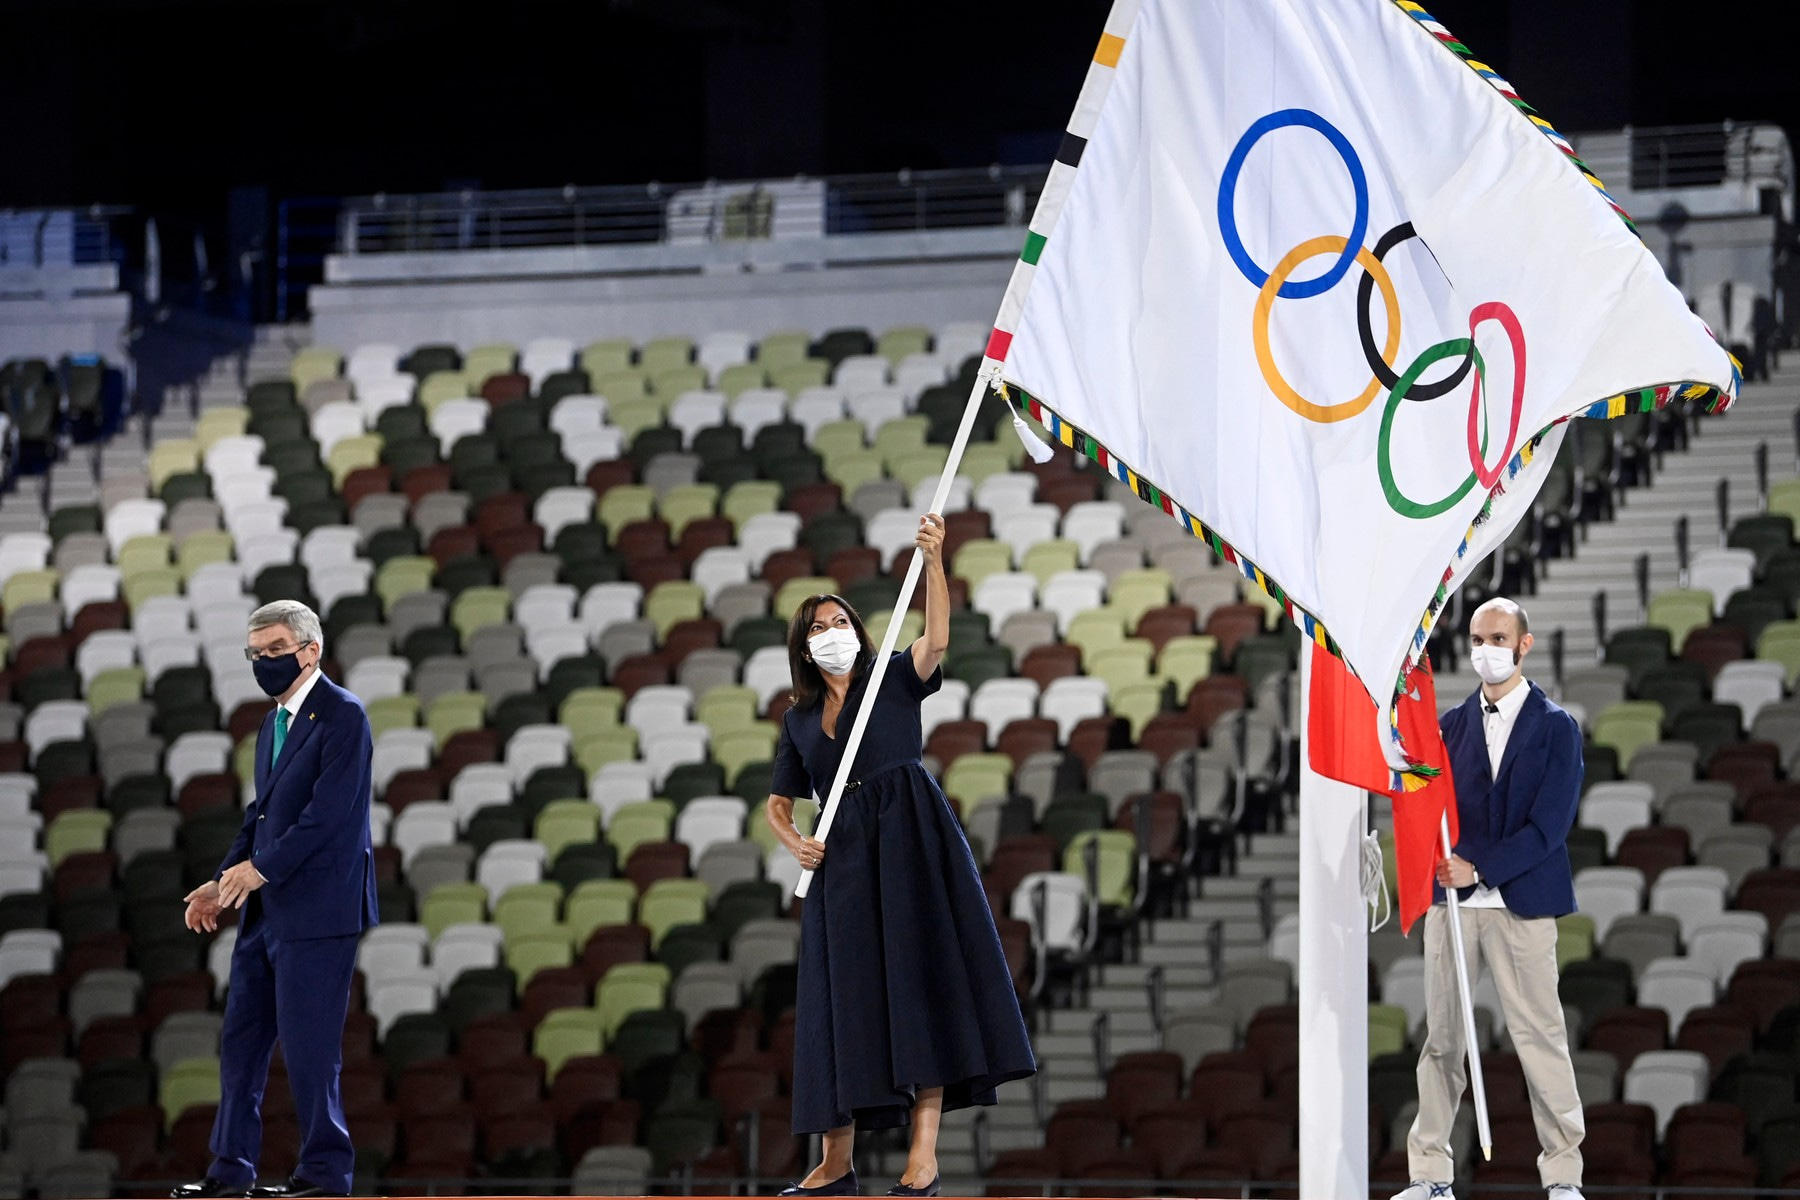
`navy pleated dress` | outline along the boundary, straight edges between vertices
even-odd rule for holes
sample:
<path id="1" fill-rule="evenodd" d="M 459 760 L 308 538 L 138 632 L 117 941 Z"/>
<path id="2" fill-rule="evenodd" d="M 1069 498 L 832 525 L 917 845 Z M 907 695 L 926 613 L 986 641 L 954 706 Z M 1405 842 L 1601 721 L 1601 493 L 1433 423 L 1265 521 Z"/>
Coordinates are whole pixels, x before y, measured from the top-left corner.
<path id="1" fill-rule="evenodd" d="M 798 975 L 797 1026 L 791 1126 L 795 1133 L 821 1132 L 851 1123 L 872 1130 L 908 1124 L 917 1090 L 943 1086 L 945 1111 L 994 1101 L 998 1084 L 1033 1074 L 1036 1063 L 978 870 L 954 808 L 922 763 L 921 701 L 941 686 L 941 670 L 922 682 L 906 649 L 891 658 L 851 776 L 827 840 L 827 853 L 804 902 Z M 820 707 L 786 712 L 774 764 L 772 793 L 796 798 L 827 797 L 841 758 L 841 742 L 823 733 Z M 867 682 L 868 671 L 852 683 L 836 728 L 847 739 Z"/>

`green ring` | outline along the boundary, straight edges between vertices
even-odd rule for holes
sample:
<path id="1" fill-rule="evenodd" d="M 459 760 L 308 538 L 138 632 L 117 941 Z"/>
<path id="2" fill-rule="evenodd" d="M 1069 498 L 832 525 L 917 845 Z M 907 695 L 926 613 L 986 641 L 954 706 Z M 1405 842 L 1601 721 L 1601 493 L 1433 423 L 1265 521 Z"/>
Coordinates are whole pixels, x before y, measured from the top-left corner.
<path id="1" fill-rule="evenodd" d="M 1402 493 L 1395 479 L 1391 461 L 1390 440 L 1395 413 L 1411 387 L 1429 366 L 1446 358 L 1473 354 L 1479 384 L 1485 385 L 1485 363 L 1472 338 L 1458 338 L 1441 342 L 1424 350 L 1397 380 L 1390 392 L 1380 427 L 1378 446 L 1378 468 L 1383 491 L 1388 503 L 1400 515 L 1415 519 L 1429 519 L 1449 510 L 1466 497 L 1478 481 L 1473 469 L 1467 477 L 1452 493 L 1438 501 L 1427 504 L 1414 501 Z M 1480 451 L 1485 454 L 1488 443 L 1487 422 L 1483 419 Z M 1485 419 L 1486 396 L 1484 387 L 1481 410 Z"/>

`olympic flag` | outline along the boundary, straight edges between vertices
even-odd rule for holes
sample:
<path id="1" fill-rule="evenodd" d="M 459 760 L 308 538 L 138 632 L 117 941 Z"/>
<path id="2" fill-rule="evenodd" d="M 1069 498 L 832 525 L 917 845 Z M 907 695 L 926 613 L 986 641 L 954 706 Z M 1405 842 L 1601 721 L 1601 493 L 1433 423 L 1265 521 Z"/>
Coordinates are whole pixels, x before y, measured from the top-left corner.
<path id="1" fill-rule="evenodd" d="M 1378 702 L 1388 763 L 1412 785 L 1420 773 L 1401 747 L 1391 708 L 1445 598 L 1526 513 L 1570 418 L 1646 411 L 1676 398 L 1718 409 L 1736 393 L 1737 372 L 1597 180 L 1555 131 L 1417 5 L 1398 0 L 1123 0 L 1115 5 L 988 346 L 1014 402 L 1047 430 L 1163 508 L 1288 607 L 1307 636 L 1340 653 Z"/>

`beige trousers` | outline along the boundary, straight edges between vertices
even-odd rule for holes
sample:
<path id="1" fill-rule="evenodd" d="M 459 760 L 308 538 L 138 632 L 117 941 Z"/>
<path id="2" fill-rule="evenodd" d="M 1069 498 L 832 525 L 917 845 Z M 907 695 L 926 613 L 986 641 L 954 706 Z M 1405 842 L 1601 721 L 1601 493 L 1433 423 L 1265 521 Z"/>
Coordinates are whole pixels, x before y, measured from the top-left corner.
<path id="1" fill-rule="evenodd" d="M 1571 1062 L 1563 1011 L 1558 995 L 1557 932 L 1554 918 L 1519 918 L 1504 908 L 1461 908 L 1463 938 L 1471 980 L 1478 979 L 1484 962 L 1493 979 L 1525 1079 L 1542 1151 L 1538 1159 L 1541 1183 L 1581 1185 L 1583 1163 L 1579 1147 L 1585 1132 L 1584 1116 Z M 1410 1175 L 1414 1180 L 1449 1181 L 1455 1176 L 1448 1141 L 1467 1078 L 1464 1029 L 1447 904 L 1436 904 L 1425 915 L 1426 1040 L 1417 1067 L 1419 1110 L 1407 1141 Z"/>

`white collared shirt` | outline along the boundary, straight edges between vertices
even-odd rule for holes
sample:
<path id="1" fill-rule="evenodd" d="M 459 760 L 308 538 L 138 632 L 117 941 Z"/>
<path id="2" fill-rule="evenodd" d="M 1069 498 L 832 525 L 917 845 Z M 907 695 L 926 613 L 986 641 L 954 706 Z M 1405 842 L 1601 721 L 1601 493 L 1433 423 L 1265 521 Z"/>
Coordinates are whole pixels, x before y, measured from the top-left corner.
<path id="1" fill-rule="evenodd" d="M 1492 779 L 1498 780 L 1508 744 L 1519 713 L 1529 695 L 1529 685 L 1523 680 L 1499 700 L 1490 702 L 1484 693 L 1478 693 Z M 1501 908 L 1505 907 L 1500 889 L 1483 884 L 1478 884 L 1471 897 L 1460 902 L 1466 907 Z"/>
<path id="2" fill-rule="evenodd" d="M 300 717 L 302 708 L 310 692 L 318 680 L 321 673 L 316 663 L 309 671 L 305 679 L 287 702 L 277 707 L 289 713 L 288 728 L 291 735 L 295 723 Z"/>

